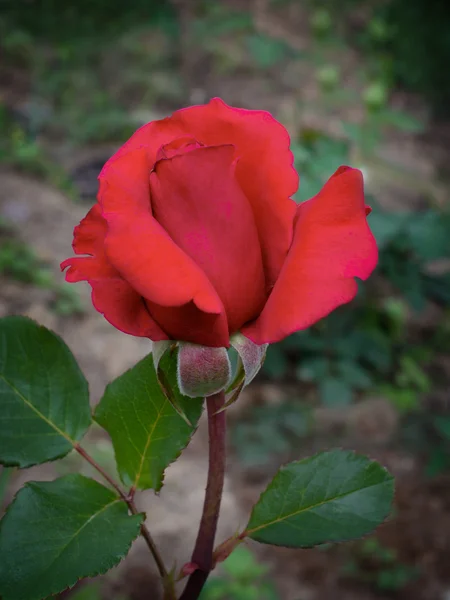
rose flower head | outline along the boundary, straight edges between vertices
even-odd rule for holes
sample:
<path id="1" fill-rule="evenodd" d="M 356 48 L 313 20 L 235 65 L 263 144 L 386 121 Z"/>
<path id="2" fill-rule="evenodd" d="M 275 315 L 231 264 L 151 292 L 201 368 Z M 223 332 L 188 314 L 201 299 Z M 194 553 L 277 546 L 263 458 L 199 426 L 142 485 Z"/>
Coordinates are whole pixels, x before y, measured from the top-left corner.
<path id="1" fill-rule="evenodd" d="M 179 110 L 170 117 L 143 125 L 108 161 L 100 173 L 98 201 L 75 229 L 73 247 L 76 256 L 61 263 L 68 282 L 89 281 L 94 306 L 116 328 L 131 335 L 146 337 L 154 341 L 173 340 L 206 347 L 229 348 L 231 335 L 239 333 L 251 343 L 261 345 L 279 341 L 295 331 L 305 329 L 357 295 L 356 278 L 367 279 L 377 263 L 377 247 L 366 220 L 362 172 L 342 165 L 313 198 L 298 205 L 291 198 L 298 189 L 298 176 L 294 168 L 289 136 L 285 128 L 266 112 L 232 108 L 216 97 L 207 104 Z"/>

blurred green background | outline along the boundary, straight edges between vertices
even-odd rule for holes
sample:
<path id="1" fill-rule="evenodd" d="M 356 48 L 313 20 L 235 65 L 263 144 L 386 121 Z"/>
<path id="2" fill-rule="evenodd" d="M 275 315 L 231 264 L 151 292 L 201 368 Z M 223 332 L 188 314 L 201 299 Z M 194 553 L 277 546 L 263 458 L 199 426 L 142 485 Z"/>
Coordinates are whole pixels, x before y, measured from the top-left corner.
<path id="1" fill-rule="evenodd" d="M 360 288 L 357 299 L 309 329 L 269 348 L 262 375 L 241 401 L 242 407 L 230 412 L 233 473 L 245 502 L 245 487 L 261 481 L 280 462 L 327 446 L 346 445 L 376 456 L 392 469 L 398 481 L 396 514 L 376 535 L 359 543 L 287 555 L 265 549 L 260 556 L 245 548 L 204 591 L 204 600 L 276 600 L 404 598 L 438 600 L 450 597 L 450 575 L 446 566 L 450 549 L 450 410 L 450 214 L 448 210 L 450 134 L 450 4 L 426 0 L 301 0 L 166 0 L 82 0 L 68 4 L 57 0 L 0 0 L 0 181 L 27 182 L 27 202 L 33 204 L 33 185 L 61 193 L 66 211 L 83 211 L 95 199 L 97 174 L 105 160 L 141 124 L 170 114 L 174 109 L 220 96 L 231 105 L 269 110 L 288 128 L 301 182 L 297 202 L 311 198 L 339 165 L 347 163 L 364 170 L 368 200 L 373 209 L 369 222 L 379 244 L 380 260 L 376 274 Z M 56 272 L 58 246 L 43 253 L 23 223 L 22 204 L 0 198 L 0 304 L 5 312 L 18 310 L 16 289 L 20 290 L 20 309 L 27 310 L 38 297 L 52 317 L 74 327 L 93 309 Z M 42 221 L 40 235 L 54 236 L 59 224 L 51 215 Z M 72 595 L 87 599 L 101 598 L 102 590 L 86 586 Z M 281 580 L 298 581 L 298 593 L 287 597 Z M 144 598 L 136 592 L 125 592 L 123 598 Z"/>

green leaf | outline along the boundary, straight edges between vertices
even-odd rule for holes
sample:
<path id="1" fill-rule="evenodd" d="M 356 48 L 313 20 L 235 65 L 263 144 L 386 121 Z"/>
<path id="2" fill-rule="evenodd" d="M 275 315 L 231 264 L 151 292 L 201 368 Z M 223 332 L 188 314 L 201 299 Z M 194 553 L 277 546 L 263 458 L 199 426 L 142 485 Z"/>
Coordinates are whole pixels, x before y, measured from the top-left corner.
<path id="1" fill-rule="evenodd" d="M 358 144 L 360 144 L 364 134 L 362 126 L 356 123 L 346 122 L 342 122 L 341 125 L 342 128 L 349 139 Z"/>
<path id="2" fill-rule="evenodd" d="M 320 381 L 322 378 L 327 376 L 329 369 L 329 359 L 319 356 L 314 356 L 303 360 L 302 360 L 296 370 L 296 374 L 299 379 L 303 381 Z"/>
<path id="3" fill-rule="evenodd" d="M 319 382 L 319 386 L 320 398 L 324 405 L 330 407 L 343 406 L 347 406 L 352 402 L 353 394 L 351 386 L 345 381 L 332 377 L 328 377 Z"/>
<path id="4" fill-rule="evenodd" d="M 413 356 L 404 355 L 400 357 L 398 370 L 395 379 L 400 387 L 404 387 L 411 386 L 419 391 L 423 393 L 428 393 L 432 387 L 431 382 L 427 374 Z"/>
<path id="5" fill-rule="evenodd" d="M 250 54 L 257 64 L 262 68 L 269 68 L 279 63 L 288 55 L 290 49 L 284 42 L 264 35 L 252 34 L 247 37 L 247 46 Z"/>
<path id="6" fill-rule="evenodd" d="M 428 212 L 420 213 L 411 217 L 409 221 L 407 230 L 411 247 L 416 253 L 421 260 L 428 261 L 448 257 L 450 253 L 450 242 L 448 234 L 449 222 L 448 214 L 430 210 Z"/>
<path id="7" fill-rule="evenodd" d="M 407 225 L 410 218 L 410 213 L 406 212 L 392 213 L 387 212 L 380 209 L 375 206 L 373 211 L 369 217 L 369 222 L 370 228 L 380 248 L 383 248 L 400 236 Z"/>
<path id="8" fill-rule="evenodd" d="M 362 341 L 366 343 L 361 345 L 361 358 L 365 359 L 372 366 L 381 373 L 385 373 L 390 370 L 393 360 L 393 351 L 391 339 L 383 332 L 378 329 L 374 329 L 366 332 L 360 332 Z"/>
<path id="9" fill-rule="evenodd" d="M 393 477 L 381 466 L 365 457 L 349 451 L 334 450 L 321 453 L 306 459 L 288 464 L 280 469 L 253 509 L 245 534 L 258 542 L 291 547 L 309 547 L 325 543 L 355 539 L 367 534 L 383 521 L 389 513 L 394 491 Z"/>
<path id="10" fill-rule="evenodd" d="M 151 354 L 107 386 L 105 393 L 96 410 L 94 418 L 112 437 L 119 474 L 124 484 L 139 489 L 151 488 L 158 490 L 162 487 L 163 475 L 165 468 L 178 457 L 184 447 L 188 444 L 202 411 L 203 402 L 202 398 L 189 398 L 180 394 L 176 381 L 176 362 L 168 352 L 161 360 L 160 367 L 166 375 L 177 404 L 183 410 L 194 427 L 190 427 L 177 413 L 162 391 L 157 379 Z"/>
<path id="11" fill-rule="evenodd" d="M 385 123 L 405 132 L 412 133 L 421 133 L 424 129 L 424 123 L 411 115 L 399 110 L 391 109 L 384 109 L 381 115 L 381 118 Z"/>
<path id="12" fill-rule="evenodd" d="M 222 569 L 234 579 L 237 580 L 254 580 L 264 575 L 268 570 L 267 566 L 258 563 L 253 553 L 249 549 L 242 546 L 238 546 L 233 551 L 229 557 L 222 563 Z"/>
<path id="13" fill-rule="evenodd" d="M 417 410 L 420 405 L 420 397 L 416 389 L 408 388 L 402 389 L 389 384 L 380 386 L 380 391 L 395 407 L 400 413 L 408 413 Z"/>
<path id="14" fill-rule="evenodd" d="M 429 455 L 428 462 L 426 466 L 426 474 L 430 477 L 435 477 L 448 471 L 450 466 L 450 456 L 448 450 L 440 446 L 430 449 Z"/>
<path id="15" fill-rule="evenodd" d="M 74 585 L 78 579 L 104 573 L 117 564 L 128 552 L 132 542 L 138 534 L 144 515 L 129 515 L 126 504 L 114 493 L 95 481 L 77 474 L 71 474 L 51 482 L 29 482 L 21 489 L 0 523 L 0 595 L 3 600 L 38 600 L 54 594 Z"/>
<path id="16" fill-rule="evenodd" d="M 368 389 L 374 384 L 367 370 L 354 361 L 348 360 L 344 360 L 337 363 L 337 368 L 342 379 L 349 385 L 357 389 Z"/>
<path id="17" fill-rule="evenodd" d="M 282 348 L 280 344 L 271 344 L 268 348 L 265 361 L 263 367 L 263 372 L 267 374 L 270 378 L 278 379 L 283 377 L 288 369 L 288 362 Z"/>
<path id="18" fill-rule="evenodd" d="M 306 172 L 302 178 L 302 181 L 297 192 L 295 193 L 294 198 L 297 203 L 301 203 L 310 199 L 316 195 L 320 190 L 322 186 L 322 181 L 318 180 L 317 178 L 312 176 Z"/>
<path id="19" fill-rule="evenodd" d="M 345 141 L 332 139 L 324 136 L 318 133 L 305 130 L 302 136 L 303 140 L 303 144 L 299 143 L 295 144 L 294 153 L 296 165 L 302 171 L 302 178 L 298 192 L 295 195 L 295 201 L 298 203 L 309 199 L 319 192 L 325 182 L 329 177 L 331 173 L 341 165 L 347 163 L 349 159 L 349 144 Z M 309 160 L 306 160 L 306 153 L 309 149 L 310 155 Z"/>
<path id="20" fill-rule="evenodd" d="M 442 437 L 450 441 L 450 417 L 440 415 L 436 415 L 433 420 L 434 421 L 434 425 Z"/>
<path id="21" fill-rule="evenodd" d="M 18 316 L 0 318 L 0 463 L 13 466 L 26 467 L 65 456 L 83 436 L 91 422 L 88 389 L 88 385 L 68 347 L 57 335 L 27 318 Z"/>
<path id="22" fill-rule="evenodd" d="M 424 275 L 424 284 L 426 287 L 427 296 L 436 302 L 441 305 L 450 305 L 450 274 L 446 272 L 446 274 L 436 277 Z"/>

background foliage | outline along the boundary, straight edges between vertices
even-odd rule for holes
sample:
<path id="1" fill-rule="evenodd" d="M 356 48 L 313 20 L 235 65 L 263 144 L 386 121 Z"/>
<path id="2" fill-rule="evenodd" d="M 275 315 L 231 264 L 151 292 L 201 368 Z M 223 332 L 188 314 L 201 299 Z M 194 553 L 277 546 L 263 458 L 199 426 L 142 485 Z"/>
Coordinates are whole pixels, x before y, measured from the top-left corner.
<path id="1" fill-rule="evenodd" d="M 321 410 L 349 414 L 368 399 L 384 399 L 395 412 L 399 425 L 389 447 L 416 459 L 426 477 L 445 477 L 450 465 L 450 418 L 448 408 L 450 329 L 449 229 L 447 154 L 438 152 L 434 171 L 426 176 L 412 164 L 394 160 L 388 146 L 397 143 L 397 160 L 408 154 L 409 143 L 419 145 L 423 159 L 428 158 L 431 137 L 433 149 L 445 146 L 450 90 L 447 74 L 450 55 L 449 8 L 445 2 L 391 0 L 306 3 L 301 17 L 296 20 L 297 0 L 275 0 L 259 3 L 215 1 L 178 2 L 141 0 L 131 3 L 101 0 L 78 2 L 76 6 L 49 0 L 19 3 L 5 0 L 0 5 L 0 166 L 64 191 L 69 203 L 91 203 L 96 191 L 96 176 L 110 150 L 102 158 L 67 161 L 61 158 L 105 144 L 117 145 L 143 122 L 219 93 L 230 103 L 269 108 L 288 126 L 302 183 L 296 201 L 309 199 L 338 165 L 348 163 L 363 168 L 373 211 L 369 219 L 380 248 L 380 263 L 375 277 L 361 287 L 356 302 L 342 308 L 314 327 L 270 348 L 260 381 L 278 391 L 270 401 L 250 400 L 232 426 L 231 437 L 238 460 L 252 470 L 298 454 L 299 443 L 317 445 L 316 425 Z M 49 311 L 76 327 L 85 307 L 75 290 L 62 284 L 46 257 L 39 253 L 6 215 L 0 222 L 0 281 L 5 291 L 11 282 L 23 286 L 24 294 L 47 293 Z M 342 576 L 379 590 L 404 590 L 422 574 L 408 553 L 392 551 L 393 542 L 372 538 L 351 548 Z M 252 599 L 252 585 L 231 568 L 208 591 L 212 598 Z M 263 4 L 270 16 L 264 20 L 252 5 Z M 429 484 L 418 480 L 423 491 Z M 293 100 L 285 110 L 286 97 Z M 2 471 L 0 485 L 7 479 Z"/>

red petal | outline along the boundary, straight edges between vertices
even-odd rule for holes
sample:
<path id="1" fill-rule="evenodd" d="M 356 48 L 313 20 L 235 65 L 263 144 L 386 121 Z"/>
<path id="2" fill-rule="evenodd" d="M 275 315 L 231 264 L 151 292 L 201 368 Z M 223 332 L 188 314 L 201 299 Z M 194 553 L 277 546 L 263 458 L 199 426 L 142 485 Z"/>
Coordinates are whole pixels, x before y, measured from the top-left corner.
<path id="1" fill-rule="evenodd" d="M 65 275 L 67 281 L 70 283 L 93 278 L 115 278 L 120 277 L 116 270 L 110 263 L 106 257 L 104 250 L 104 240 L 107 229 L 107 225 L 101 214 L 101 207 L 96 203 L 90 210 L 86 216 L 74 230 L 74 237 L 72 246 L 76 254 L 82 254 L 91 255 L 88 257 L 78 257 L 68 259 L 61 263 L 61 270 L 69 268 Z"/>
<path id="2" fill-rule="evenodd" d="M 108 224 L 108 230 L 105 241 L 107 256 L 123 277 L 141 295 L 152 302 L 166 306 L 180 306 L 192 301 L 204 312 L 217 314 L 224 313 L 223 305 L 208 278 L 194 262 L 181 250 L 153 217 L 151 213 L 149 190 L 149 175 L 150 171 L 145 150 L 140 149 L 128 152 L 117 158 L 101 171 L 99 201 L 102 207 L 102 213 Z"/>
<path id="3" fill-rule="evenodd" d="M 86 280 L 92 286 L 92 300 L 95 307 L 113 325 L 120 330 L 132 335 L 150 338 L 155 341 L 167 339 L 167 336 L 151 317 L 140 295 L 131 288 L 120 276 L 116 269 L 109 262 L 104 252 L 104 239 L 107 228 L 107 224 L 101 215 L 100 207 L 96 204 L 87 215 L 75 229 L 73 247 L 76 253 L 90 254 L 92 256 L 69 258 L 61 263 L 61 270 L 69 268 L 66 274 L 66 281 L 73 282 Z"/>
<path id="4" fill-rule="evenodd" d="M 328 314 L 338 306 L 348 302 L 356 295 L 357 287 L 354 277 L 366 280 L 377 264 L 377 250 L 376 243 L 366 221 L 362 176 L 361 171 L 341 166 L 324 186 L 320 193 L 307 202 L 299 205 L 293 243 L 278 280 L 260 317 L 241 332 L 256 343 L 275 342 L 298 330 L 305 329 Z"/>
<path id="5" fill-rule="evenodd" d="M 265 302 L 265 283 L 258 234 L 250 205 L 234 177 L 234 146 L 220 146 L 199 148 L 158 162 L 150 178 L 151 197 L 154 217 L 175 243 L 201 268 L 215 288 L 224 305 L 230 332 L 237 331 L 246 322 L 258 315 Z"/>
<path id="6" fill-rule="evenodd" d="M 289 149 L 290 141 L 287 130 L 267 112 L 231 108 L 216 97 L 209 104 L 187 108 L 176 112 L 171 117 L 149 123 L 138 130 L 126 144 L 109 160 L 101 174 L 103 177 L 116 161 L 133 150 L 142 149 L 146 154 L 149 167 L 154 164 L 160 147 L 181 136 L 191 136 L 204 145 L 215 145 L 233 144 L 240 159 L 236 169 L 236 176 L 253 209 L 261 243 L 264 265 L 268 286 L 272 286 L 277 278 L 291 243 L 296 205 L 290 198 L 298 188 L 298 177 L 293 165 L 293 156 Z"/>
<path id="7" fill-rule="evenodd" d="M 128 334 L 140 337 L 147 337 L 153 341 L 166 340 L 170 338 L 161 328 L 151 316 L 142 297 L 130 287 L 128 283 L 119 279 L 114 280 L 89 280 L 92 290 L 92 302 L 97 311 L 104 315 L 107 321 L 120 330 Z"/>
<path id="8" fill-rule="evenodd" d="M 88 254 L 92 255 L 99 252 L 102 254 L 103 242 L 107 229 L 107 225 L 101 214 L 101 208 L 97 202 L 90 210 L 86 216 L 74 230 L 74 237 L 72 246 L 76 254 Z"/>
<path id="9" fill-rule="evenodd" d="M 65 274 L 66 281 L 70 283 L 75 283 L 81 281 L 86 281 L 92 279 L 114 278 L 121 279 L 119 274 L 109 262 L 102 260 L 97 257 L 74 257 L 65 260 L 61 264 L 61 270 L 65 270 L 68 266 L 68 269 Z"/>
<path id="10" fill-rule="evenodd" d="M 171 339 L 180 340 L 206 346 L 219 347 L 229 347 L 229 335 L 227 321 L 223 314 L 210 314 L 200 311 L 192 301 L 180 307 L 164 307 L 147 301 L 147 304 L 153 316 L 161 325 L 168 334 Z"/>
<path id="11" fill-rule="evenodd" d="M 298 189 L 298 176 L 293 166 L 293 156 L 289 149 L 290 139 L 287 130 L 267 112 L 232 108 L 216 97 L 207 106 L 197 106 L 174 113 L 172 120 L 194 136 L 198 141 L 207 145 L 234 144 L 239 161 L 236 168 L 236 177 L 252 206 L 260 238 L 267 281 L 269 287 L 275 282 L 291 243 L 296 205 L 290 198 Z"/>

